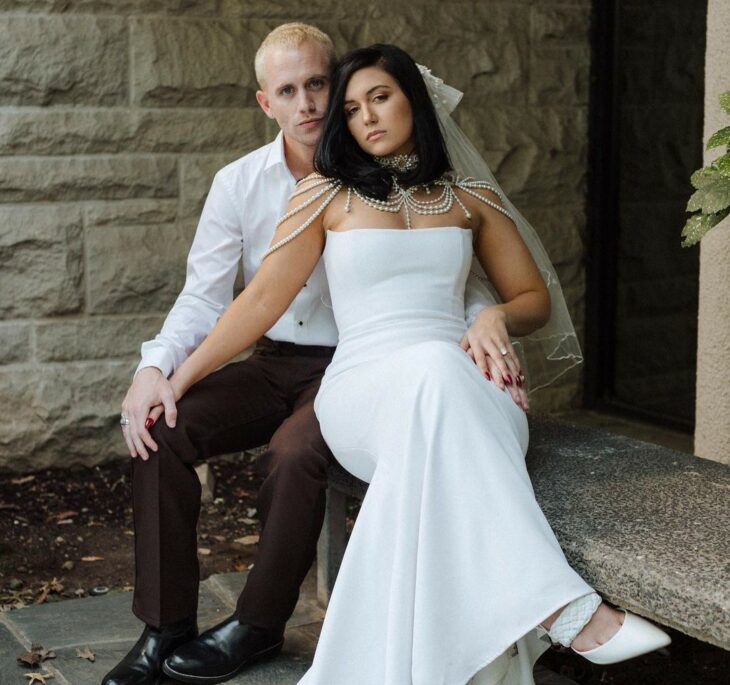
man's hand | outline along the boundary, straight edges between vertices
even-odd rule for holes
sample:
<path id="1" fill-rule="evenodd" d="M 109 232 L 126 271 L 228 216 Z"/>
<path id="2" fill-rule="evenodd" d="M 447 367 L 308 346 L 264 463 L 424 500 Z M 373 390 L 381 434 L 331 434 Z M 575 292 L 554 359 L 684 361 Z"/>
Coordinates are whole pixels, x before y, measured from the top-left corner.
<path id="1" fill-rule="evenodd" d="M 149 457 L 146 447 L 156 452 L 158 447 L 147 430 L 164 410 L 166 423 L 170 427 L 175 427 L 177 412 L 172 386 L 157 367 L 147 367 L 137 373 L 122 404 L 122 414 L 129 419 L 129 424 L 122 426 L 123 435 L 132 457 L 141 456 L 144 461 Z"/>
<path id="2" fill-rule="evenodd" d="M 511 344 L 507 330 L 505 313 L 498 306 L 484 307 L 464 335 L 461 342 L 462 348 L 466 351 L 487 379 L 491 380 L 501 389 L 507 388 L 515 402 L 525 411 L 529 411 L 529 404 L 524 386 L 519 359 Z"/>

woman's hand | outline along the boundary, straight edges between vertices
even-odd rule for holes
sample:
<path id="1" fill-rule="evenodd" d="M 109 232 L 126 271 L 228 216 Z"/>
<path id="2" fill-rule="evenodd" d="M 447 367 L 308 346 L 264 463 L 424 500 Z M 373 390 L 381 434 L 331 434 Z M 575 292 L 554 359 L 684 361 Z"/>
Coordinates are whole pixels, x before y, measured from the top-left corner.
<path id="1" fill-rule="evenodd" d="M 516 402 L 527 411 L 529 407 L 526 393 L 523 388 L 524 377 L 521 372 L 520 361 L 510 341 L 507 329 L 507 316 L 500 304 L 483 309 L 477 316 L 474 322 L 467 330 L 462 338 L 461 345 L 474 361 L 485 376 L 491 379 L 503 390 L 506 385 Z"/>

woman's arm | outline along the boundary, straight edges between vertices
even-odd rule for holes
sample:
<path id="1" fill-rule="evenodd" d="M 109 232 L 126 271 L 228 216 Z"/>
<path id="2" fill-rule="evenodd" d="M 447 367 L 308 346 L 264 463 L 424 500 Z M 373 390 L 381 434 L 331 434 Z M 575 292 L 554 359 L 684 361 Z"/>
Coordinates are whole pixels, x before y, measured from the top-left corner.
<path id="1" fill-rule="evenodd" d="M 546 324 L 550 316 L 550 296 L 539 270 L 513 221 L 501 212 L 481 202 L 476 202 L 474 208 L 479 214 L 480 223 L 474 245 L 476 255 L 490 281 L 497 290 L 503 302 L 490 309 L 503 316 L 507 332 L 512 336 L 528 335 Z M 478 191 L 497 204 L 502 204 L 497 195 L 489 190 Z"/>
<path id="2" fill-rule="evenodd" d="M 272 327 L 284 312 L 304 285 L 316 266 L 324 247 L 325 235 L 323 225 L 324 213 L 320 213 L 304 232 L 266 257 L 252 280 L 233 302 L 218 321 L 202 344 L 189 356 L 170 379 L 177 400 L 194 384 L 250 346 Z M 278 226 L 272 241 L 272 245 L 289 235 L 307 220 L 314 210 L 307 210 L 296 213 Z M 287 214 L 307 199 L 307 194 L 292 198 L 287 209 Z M 315 210 L 319 203 L 314 203 Z"/>

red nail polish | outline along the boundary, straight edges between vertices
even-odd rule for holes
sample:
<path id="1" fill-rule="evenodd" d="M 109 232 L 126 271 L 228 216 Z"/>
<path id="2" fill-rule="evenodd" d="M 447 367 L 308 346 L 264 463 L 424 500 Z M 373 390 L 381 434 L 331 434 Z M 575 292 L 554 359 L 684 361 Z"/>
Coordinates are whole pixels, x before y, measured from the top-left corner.
<path id="1" fill-rule="evenodd" d="M 154 423 L 154 420 L 150 417 L 148 417 L 145 422 L 145 428 L 147 429 L 151 427 Z"/>
<path id="2" fill-rule="evenodd" d="M 484 374 L 487 379 L 490 380 L 491 380 L 491 376 L 489 372 L 485 372 Z"/>
<path id="3" fill-rule="evenodd" d="M 522 379 L 518 376 L 516 378 L 516 382 L 519 387 L 522 387 L 523 383 Z"/>
<path id="4" fill-rule="evenodd" d="M 505 377 L 507 384 L 511 385 L 513 381 L 511 375 L 507 374 Z"/>

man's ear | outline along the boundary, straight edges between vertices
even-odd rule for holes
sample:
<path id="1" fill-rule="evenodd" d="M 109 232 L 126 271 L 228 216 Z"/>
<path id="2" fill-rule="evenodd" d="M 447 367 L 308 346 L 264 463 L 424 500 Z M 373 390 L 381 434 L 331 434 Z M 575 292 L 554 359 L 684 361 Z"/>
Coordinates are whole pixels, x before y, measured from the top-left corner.
<path id="1" fill-rule="evenodd" d="M 273 119 L 275 117 L 271 111 L 269 100 L 266 94 L 263 90 L 257 90 L 255 94 L 256 99 L 258 103 L 264 112 L 269 118 Z"/>

